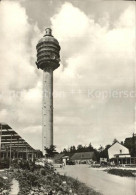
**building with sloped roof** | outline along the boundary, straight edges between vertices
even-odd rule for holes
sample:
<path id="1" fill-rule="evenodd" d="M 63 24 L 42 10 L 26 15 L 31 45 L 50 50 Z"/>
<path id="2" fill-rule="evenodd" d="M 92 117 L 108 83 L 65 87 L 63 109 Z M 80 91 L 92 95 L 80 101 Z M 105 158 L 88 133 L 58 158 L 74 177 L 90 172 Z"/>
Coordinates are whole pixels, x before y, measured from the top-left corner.
<path id="1" fill-rule="evenodd" d="M 93 152 L 80 152 L 78 153 L 74 153 L 70 159 L 72 161 L 78 164 L 83 163 L 88 163 L 92 162 L 96 160 L 95 153 Z"/>
<path id="2" fill-rule="evenodd" d="M 108 149 L 108 153 L 110 162 L 114 163 L 115 164 L 132 164 L 132 162 L 136 159 L 131 158 L 131 156 L 129 152 L 128 148 L 127 148 L 123 145 L 118 142 L 116 142 Z"/>
<path id="3" fill-rule="evenodd" d="M 41 151 L 37 150 L 36 150 L 14 130 L 7 124 L 5 123 L 0 123 L 0 162 L 3 159 L 9 159 L 11 161 L 13 159 L 20 159 L 18 158 L 25 159 L 29 159 L 33 160 L 34 158 L 41 157 Z"/>
<path id="4" fill-rule="evenodd" d="M 129 151 L 128 148 L 127 148 L 118 142 L 117 142 L 113 144 L 108 150 L 109 159 L 115 158 L 117 155 L 119 156 L 128 157 L 126 156 L 130 157 Z"/>

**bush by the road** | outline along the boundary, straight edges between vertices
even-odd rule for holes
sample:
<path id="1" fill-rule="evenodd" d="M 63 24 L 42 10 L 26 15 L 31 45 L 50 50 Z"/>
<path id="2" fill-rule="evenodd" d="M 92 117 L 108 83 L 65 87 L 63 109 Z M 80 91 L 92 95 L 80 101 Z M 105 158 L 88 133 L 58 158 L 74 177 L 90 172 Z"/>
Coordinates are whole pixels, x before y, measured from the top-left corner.
<path id="1" fill-rule="evenodd" d="M 109 169 L 105 171 L 108 172 L 110 174 L 117 175 L 123 177 L 135 177 L 136 171 L 134 170 L 118 169 Z"/>
<path id="2" fill-rule="evenodd" d="M 11 183 L 9 182 L 11 182 L 10 178 L 5 177 L 1 177 L 0 175 L 0 195 L 5 193 L 6 194 L 7 192 L 7 195 L 10 189 Z"/>

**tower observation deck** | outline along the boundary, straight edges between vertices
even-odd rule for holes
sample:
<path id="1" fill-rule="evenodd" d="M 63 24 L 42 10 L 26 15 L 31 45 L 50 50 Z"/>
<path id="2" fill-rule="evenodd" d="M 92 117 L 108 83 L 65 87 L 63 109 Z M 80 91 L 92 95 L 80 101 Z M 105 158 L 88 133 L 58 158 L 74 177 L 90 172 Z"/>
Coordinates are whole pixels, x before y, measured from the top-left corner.
<path id="1" fill-rule="evenodd" d="M 36 64 L 38 69 L 42 69 L 43 71 L 43 94 L 42 113 L 42 147 L 43 153 L 45 153 L 44 150 L 45 147 L 48 148 L 52 145 L 53 145 L 53 71 L 57 68 L 59 67 L 60 57 L 60 53 L 59 55 L 60 49 L 59 43 L 52 35 L 52 30 L 49 28 L 45 29 L 45 33 L 46 32 L 44 36 L 39 41 L 36 47 L 37 51 L 37 60 Z"/>

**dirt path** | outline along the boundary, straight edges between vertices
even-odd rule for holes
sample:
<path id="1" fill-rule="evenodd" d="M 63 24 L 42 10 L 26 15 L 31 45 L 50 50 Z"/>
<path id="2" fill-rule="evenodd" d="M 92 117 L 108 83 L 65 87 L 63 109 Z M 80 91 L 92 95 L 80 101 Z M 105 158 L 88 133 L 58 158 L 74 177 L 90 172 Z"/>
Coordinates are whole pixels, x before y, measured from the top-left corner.
<path id="1" fill-rule="evenodd" d="M 19 191 L 19 184 L 17 180 L 13 179 L 12 181 L 11 192 L 10 190 L 10 195 L 18 195 Z"/>

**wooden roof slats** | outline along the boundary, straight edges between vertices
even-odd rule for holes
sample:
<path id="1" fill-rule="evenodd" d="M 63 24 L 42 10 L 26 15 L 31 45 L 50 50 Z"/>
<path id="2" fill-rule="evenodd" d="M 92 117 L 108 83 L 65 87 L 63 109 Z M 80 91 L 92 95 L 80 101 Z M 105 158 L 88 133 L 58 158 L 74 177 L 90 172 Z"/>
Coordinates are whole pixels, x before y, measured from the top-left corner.
<path id="1" fill-rule="evenodd" d="M 5 139 L 1 140 L 1 143 L 5 143 L 6 142 L 11 143 L 11 140 L 9 139 Z M 12 143 L 14 142 L 18 143 L 20 142 L 15 139 L 14 140 L 13 138 Z"/>
<path id="2" fill-rule="evenodd" d="M 5 129 L 12 129 L 8 124 L 4 123 L 0 123 L 0 128 Z"/>
<path id="3" fill-rule="evenodd" d="M 15 134 L 14 131 L 2 131 L 2 135 L 10 135 Z"/>
<path id="4" fill-rule="evenodd" d="M 17 146 L 20 151 L 21 147 L 33 150 L 34 151 L 35 151 L 26 141 L 7 124 L 5 123 L 0 123 L 0 129 L 1 141 L 1 145 L 2 149 L 4 146 L 4 148 L 12 146 L 12 148 L 15 147 L 17 148 Z"/>
<path id="5" fill-rule="evenodd" d="M 8 136 L 3 136 L 2 135 L 1 140 L 14 140 L 19 141 L 23 141 L 25 140 L 20 137 L 21 138 L 17 137 L 12 136 L 14 137 Z"/>
<path id="6" fill-rule="evenodd" d="M 2 133 L 2 139 L 11 139 L 12 136 L 12 139 L 22 139 L 20 136 L 16 135 L 3 135 Z"/>

